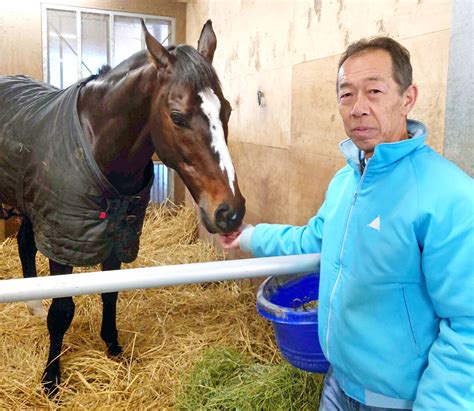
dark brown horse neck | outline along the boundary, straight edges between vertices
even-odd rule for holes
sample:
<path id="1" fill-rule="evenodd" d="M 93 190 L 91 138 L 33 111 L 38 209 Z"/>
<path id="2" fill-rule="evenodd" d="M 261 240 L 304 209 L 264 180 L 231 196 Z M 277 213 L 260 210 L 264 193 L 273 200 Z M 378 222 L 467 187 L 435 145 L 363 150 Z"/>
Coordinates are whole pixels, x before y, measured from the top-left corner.
<path id="1" fill-rule="evenodd" d="M 78 108 L 80 121 L 86 137 L 90 145 L 93 157 L 104 174 L 115 188 L 122 194 L 133 194 L 139 191 L 146 183 L 145 170 L 152 157 L 154 150 L 148 127 L 151 103 L 151 96 L 155 88 L 160 86 L 157 69 L 147 61 L 146 52 L 136 54 L 109 72 L 101 75 L 95 80 L 89 82 L 82 88 L 79 99 Z"/>

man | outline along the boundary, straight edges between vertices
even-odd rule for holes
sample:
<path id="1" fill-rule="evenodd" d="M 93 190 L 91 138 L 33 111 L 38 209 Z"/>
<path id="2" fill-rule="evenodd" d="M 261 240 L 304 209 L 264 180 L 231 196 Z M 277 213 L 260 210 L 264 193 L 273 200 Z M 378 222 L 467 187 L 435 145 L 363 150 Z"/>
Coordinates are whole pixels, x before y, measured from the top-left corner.
<path id="1" fill-rule="evenodd" d="M 339 145 L 349 164 L 335 175 L 328 188 L 325 200 L 317 215 L 303 227 L 263 224 L 254 227 L 243 225 L 238 232 L 219 238 L 225 249 L 242 248 L 258 257 L 321 252 L 319 316 L 319 342 L 332 367 L 326 376 L 319 410 L 381 410 L 386 409 L 443 410 L 474 410 L 474 322 L 473 199 L 472 180 L 458 168 L 425 145 L 426 129 L 424 125 L 406 118 L 417 100 L 418 89 L 412 82 L 412 69 L 408 50 L 387 36 L 351 44 L 340 59 L 337 81 L 338 106 L 348 138 Z"/>

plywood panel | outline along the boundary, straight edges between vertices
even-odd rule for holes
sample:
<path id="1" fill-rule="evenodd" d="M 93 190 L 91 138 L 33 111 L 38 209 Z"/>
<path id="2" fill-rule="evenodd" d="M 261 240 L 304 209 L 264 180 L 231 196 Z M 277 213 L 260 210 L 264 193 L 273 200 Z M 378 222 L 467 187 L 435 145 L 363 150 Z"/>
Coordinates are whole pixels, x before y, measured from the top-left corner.
<path id="1" fill-rule="evenodd" d="M 222 80 L 231 78 L 230 72 L 226 76 L 226 70 L 230 68 L 229 63 L 232 59 L 236 59 L 238 51 L 234 49 L 238 43 L 238 19 L 235 17 L 240 15 L 240 1 L 235 1 L 223 2 L 218 0 L 216 1 L 191 1 L 187 3 L 187 43 L 194 46 L 196 45 L 201 31 L 204 24 L 208 19 L 212 20 L 217 39 L 217 49 L 214 58 L 213 64 Z"/>
<path id="2" fill-rule="evenodd" d="M 246 76 L 230 81 L 229 90 L 230 101 L 233 107 L 230 123 L 230 134 L 236 140 L 242 142 L 249 142 L 272 147 L 285 148 L 289 147 L 290 137 L 291 95 L 291 67 L 287 67 L 253 75 Z M 259 107 L 257 95 L 259 90 L 263 91 L 263 97 Z"/>
<path id="3" fill-rule="evenodd" d="M 235 166 L 241 191 L 246 199 L 247 212 L 245 220 L 250 223 L 266 222 L 281 223 L 286 222 L 288 215 L 288 200 L 287 195 L 289 187 L 289 151 L 285 150 L 253 144 L 230 142 L 230 149 Z"/>
<path id="4" fill-rule="evenodd" d="M 42 79 L 41 29 L 41 7 L 39 1 L 27 0 L 29 1 L 3 1 L 1 6 L 0 23 L 0 49 L 2 57 L 0 59 L 0 75 L 9 75 L 24 74 L 37 79 Z"/>
<path id="5" fill-rule="evenodd" d="M 338 111 L 336 99 L 336 79 L 338 55 L 325 58 L 293 66 L 292 80 L 291 131 L 291 147 L 299 150 L 330 157 L 338 156 L 338 149 L 337 144 L 346 137 Z"/>
<path id="6" fill-rule="evenodd" d="M 290 156 L 290 169 L 288 170 L 290 177 L 290 182 L 288 196 L 288 223 L 295 225 L 305 225 L 309 219 L 316 214 L 324 200 L 328 184 L 338 170 L 343 167 L 346 163 L 342 153 L 334 157 L 330 157 L 323 155 L 310 153 L 302 150 L 292 149 Z"/>
<path id="7" fill-rule="evenodd" d="M 299 0 L 295 2 L 294 21 L 293 64 L 331 55 L 342 53 L 348 44 L 363 37 L 369 37 L 377 35 L 389 35 L 397 39 L 413 37 L 449 28 L 451 23 L 451 0 L 434 0 L 430 1 L 408 0 L 384 0 L 380 1 L 366 0 L 353 1 Z"/>
<path id="8" fill-rule="evenodd" d="M 293 35 L 292 26 L 292 20 L 294 9 L 294 2 L 282 0 L 263 0 L 259 1 L 247 0 L 241 0 L 240 28 L 237 32 L 239 39 L 239 59 L 233 62 L 236 66 L 236 70 L 240 75 L 275 69 L 288 66 L 291 60 Z M 242 30 L 243 26 L 247 29 Z"/>
<path id="9" fill-rule="evenodd" d="M 295 2 L 286 0 L 264 0 L 256 1 L 250 0 L 233 1 L 212 0 L 203 2 L 195 2 L 188 4 L 188 17 L 191 10 L 197 10 L 201 17 L 207 11 L 207 18 L 213 19 L 215 32 L 218 37 L 218 47 L 226 52 L 215 56 L 215 64 L 219 72 L 229 79 L 287 66 L 291 63 L 292 47 L 292 19 Z M 190 34 L 197 28 L 189 28 Z M 207 9 L 202 3 L 209 5 Z M 196 23 L 201 26 L 201 22 Z"/>
<path id="10" fill-rule="evenodd" d="M 210 18 L 209 13 L 209 5 L 207 1 L 191 1 L 186 6 L 186 43 L 195 47 L 197 46 L 197 42 L 199 38 L 200 33 L 205 22 Z M 217 51 L 215 57 L 219 54 L 222 47 L 221 40 L 221 36 L 217 34 Z M 213 23 L 217 23 L 217 26 L 221 24 L 221 20 L 217 18 L 217 22 L 213 20 Z M 217 31 L 215 26 L 216 24 L 214 24 L 214 30 Z"/>
<path id="11" fill-rule="evenodd" d="M 17 217 L 12 217 L 7 220 L 0 219 L 0 242 L 4 240 L 7 237 L 16 235 L 21 223 L 21 218 Z"/>
<path id="12" fill-rule="evenodd" d="M 424 122 L 428 129 L 428 136 L 427 143 L 441 154 L 442 152 L 444 138 L 446 95 L 446 87 L 448 68 L 449 42 L 450 31 L 448 30 L 432 33 L 423 36 L 419 36 L 403 41 L 403 44 L 410 50 L 413 69 L 414 83 L 418 85 L 419 91 L 418 99 L 410 117 Z"/>
<path id="13" fill-rule="evenodd" d="M 335 85 L 337 66 L 339 55 L 333 56 L 296 65 L 293 67 L 292 94 L 291 146 L 300 149 L 304 147 L 311 152 L 332 156 L 337 155 L 337 143 L 346 137 L 338 111 L 336 100 Z M 419 87 L 420 94 L 416 105 L 410 116 L 423 122 L 428 126 L 429 134 L 428 142 L 432 147 L 441 152 L 443 141 L 444 119 L 448 54 L 449 44 L 449 30 L 446 30 L 415 37 L 401 42 L 410 50 L 414 76 L 414 81 Z M 431 46 L 436 43 L 436 47 Z"/>

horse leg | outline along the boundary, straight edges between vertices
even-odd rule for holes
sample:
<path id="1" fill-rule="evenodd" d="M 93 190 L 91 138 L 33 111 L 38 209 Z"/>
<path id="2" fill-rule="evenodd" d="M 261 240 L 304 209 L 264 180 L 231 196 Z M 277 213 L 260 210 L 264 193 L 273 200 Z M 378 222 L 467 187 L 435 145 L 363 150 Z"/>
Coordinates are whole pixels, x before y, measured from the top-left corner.
<path id="1" fill-rule="evenodd" d="M 113 292 L 109 293 L 103 293 L 101 294 L 103 306 L 103 310 L 101 332 L 101 336 L 105 343 L 107 348 L 108 354 L 112 356 L 117 356 L 122 353 L 122 349 L 118 341 L 118 334 L 116 324 L 116 305 L 118 296 L 118 292 Z M 121 263 L 117 258 L 113 249 L 111 254 L 102 264 L 102 270 L 104 271 L 120 269 Z"/>
<path id="2" fill-rule="evenodd" d="M 48 360 L 42 379 L 42 383 L 45 391 L 49 397 L 54 396 L 57 392 L 60 381 L 60 363 L 59 358 L 61 353 L 63 338 L 72 321 L 74 316 L 75 306 L 72 297 L 65 297 L 61 298 L 54 298 L 48 312 L 47 323 L 50 339 L 50 346 Z M 50 269 L 51 275 L 69 274 L 72 273 L 73 267 L 65 265 L 49 260 Z"/>
<path id="3" fill-rule="evenodd" d="M 36 257 L 37 249 L 35 243 L 33 227 L 30 219 L 25 216 L 22 220 L 19 231 L 17 235 L 17 240 L 20 259 L 24 278 L 37 277 L 36 264 Z M 32 315 L 39 317 L 46 318 L 47 314 L 42 304 L 42 300 L 32 300 L 26 302 L 28 309 Z"/>

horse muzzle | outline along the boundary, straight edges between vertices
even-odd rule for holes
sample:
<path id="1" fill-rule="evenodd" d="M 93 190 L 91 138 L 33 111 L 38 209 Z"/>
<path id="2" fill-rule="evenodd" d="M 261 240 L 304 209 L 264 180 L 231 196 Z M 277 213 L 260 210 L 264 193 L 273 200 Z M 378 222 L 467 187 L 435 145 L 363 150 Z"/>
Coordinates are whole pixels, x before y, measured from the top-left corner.
<path id="1" fill-rule="evenodd" d="M 211 218 L 204 208 L 200 207 L 201 220 L 206 229 L 212 234 L 217 233 L 225 234 L 234 231 L 241 225 L 245 212 L 245 201 L 242 197 L 242 203 L 237 207 L 225 202 L 220 203 L 215 210 Z"/>

